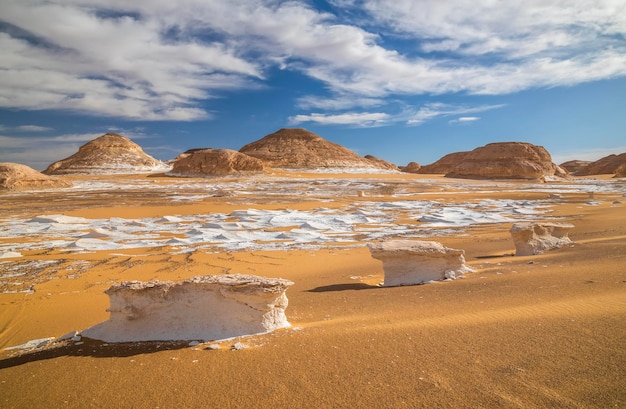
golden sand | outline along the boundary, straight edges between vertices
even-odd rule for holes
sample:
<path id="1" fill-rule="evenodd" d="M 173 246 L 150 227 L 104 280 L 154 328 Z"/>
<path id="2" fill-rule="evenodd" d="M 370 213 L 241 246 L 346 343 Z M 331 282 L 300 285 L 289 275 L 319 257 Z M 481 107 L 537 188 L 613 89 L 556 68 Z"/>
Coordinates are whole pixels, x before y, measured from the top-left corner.
<path id="1" fill-rule="evenodd" d="M 595 194 L 596 206 L 585 205 L 590 198 L 584 193 L 565 193 L 555 204 L 550 215 L 575 225 L 570 237 L 576 244 L 536 256 L 515 257 L 508 223 L 486 224 L 466 229 L 464 233 L 432 238 L 447 246 L 466 250 L 467 263 L 477 271 L 461 279 L 418 286 L 378 287 L 383 278 L 382 266 L 363 245 L 330 245 L 315 249 L 218 251 L 199 249 L 181 255 L 163 248 L 105 250 L 83 253 L 63 253 L 55 249 L 27 251 L 20 260 L 66 260 L 46 276 L 32 277 L 35 293 L 0 293 L 0 348 L 80 330 L 107 319 L 108 297 L 102 292 L 114 282 L 130 280 L 177 280 L 205 274 L 243 273 L 285 278 L 296 282 L 287 292 L 290 304 L 286 312 L 293 328 L 218 343 L 220 350 L 207 350 L 202 346 L 161 343 L 109 345 L 83 338 L 84 343 L 29 353 L 3 350 L 0 356 L 0 407 L 7 408 L 71 407 L 76 408 L 503 408 L 603 408 L 626 407 L 626 208 L 622 194 Z M 132 218 L 234 211 L 240 209 L 294 209 L 339 208 L 372 199 L 373 193 L 360 197 L 278 196 L 233 194 L 177 203 L 140 187 L 81 196 L 58 192 L 0 196 L 1 217 L 29 217 L 55 213 L 88 218 Z M 548 193 L 529 189 L 511 189 L 496 182 L 487 190 L 484 182 L 439 180 L 429 186 L 412 184 L 424 175 L 298 175 L 308 180 L 365 178 L 384 187 L 374 200 L 387 201 L 414 199 L 457 203 L 484 198 L 544 199 Z M 130 180 L 172 187 L 178 180 L 159 177 L 94 177 L 113 183 Z M 77 275 L 66 269 L 75 260 L 83 260 L 89 267 Z M 238 340 L 250 347 L 236 352 L 229 347 Z M 400 198 L 387 193 L 402 185 L 406 195 Z M 406 216 L 405 223 L 418 223 Z"/>

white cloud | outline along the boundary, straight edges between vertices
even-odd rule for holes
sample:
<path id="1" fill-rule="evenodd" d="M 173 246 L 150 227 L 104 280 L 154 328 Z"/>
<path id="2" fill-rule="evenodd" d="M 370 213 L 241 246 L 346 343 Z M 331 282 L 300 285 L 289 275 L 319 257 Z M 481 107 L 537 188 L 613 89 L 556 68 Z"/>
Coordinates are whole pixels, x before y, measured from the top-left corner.
<path id="1" fill-rule="evenodd" d="M 471 116 L 469 117 L 460 117 L 456 119 L 450 120 L 449 123 L 454 124 L 458 124 L 469 123 L 474 122 L 480 119 L 480 117 Z"/>
<path id="2" fill-rule="evenodd" d="M 483 112 L 504 107 L 502 104 L 496 105 L 467 106 L 463 106 L 440 103 L 430 103 L 423 106 L 415 113 L 407 119 L 407 124 L 412 125 L 418 125 L 430 120 L 440 117 L 445 117 L 473 113 Z M 463 117 L 455 120 L 461 122 L 474 121 L 480 119 L 477 117 Z"/>
<path id="3" fill-rule="evenodd" d="M 325 125 L 348 125 L 360 127 L 373 127 L 386 125 L 391 119 L 390 115 L 385 113 L 357 113 L 329 114 L 314 113 L 307 115 L 297 115 L 289 118 L 289 123 L 292 125 L 296 125 L 305 122 L 312 122 Z"/>
<path id="4" fill-rule="evenodd" d="M 562 86 L 626 75 L 626 2 L 603 0 L 531 0 L 524 2 L 409 0 L 333 0 L 333 5 L 363 10 L 371 17 L 366 25 L 313 9 L 311 1 L 233 0 L 226 2 L 199 0 L 164 1 L 136 0 L 59 0 L 41 1 L 5 0 L 0 5 L 2 20 L 29 33 L 32 38 L 0 32 L 0 107 L 31 109 L 64 109 L 143 120 L 190 120 L 211 118 L 212 114 L 201 107 L 201 102 L 229 90 L 247 90 L 268 81 L 269 67 L 298 71 L 323 83 L 327 99 L 312 94 L 296 101 L 302 109 L 329 110 L 381 107 L 386 97 L 456 93 L 481 94 L 504 94 L 536 87 Z M 404 40 L 401 48 L 394 40 L 400 36 Z M 317 119 L 332 117 L 323 113 Z"/>
<path id="5" fill-rule="evenodd" d="M 16 130 L 22 132 L 44 132 L 52 130 L 52 128 L 35 125 L 23 125 L 16 127 Z"/>

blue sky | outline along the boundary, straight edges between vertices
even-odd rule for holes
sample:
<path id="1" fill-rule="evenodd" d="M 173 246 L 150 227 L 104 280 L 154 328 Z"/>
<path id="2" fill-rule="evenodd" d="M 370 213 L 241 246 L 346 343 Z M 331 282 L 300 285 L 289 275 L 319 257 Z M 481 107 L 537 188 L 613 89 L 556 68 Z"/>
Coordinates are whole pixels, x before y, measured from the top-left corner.
<path id="1" fill-rule="evenodd" d="M 403 166 L 411 160 L 427 165 L 447 153 L 470 149 L 496 141 L 526 141 L 546 147 L 557 163 L 573 158 L 593 160 L 626 150 L 626 2 L 622 0 L 529 0 L 522 2 L 412 0 L 338 0 L 316 1 L 237 0 L 150 0 L 3 0 L 0 4 L 0 161 L 24 163 L 39 170 L 76 152 L 81 145 L 109 131 L 125 134 L 158 159 L 169 159 L 190 148 L 205 147 L 237 149 L 283 127 L 303 127 L 363 155 L 370 154 Z"/>

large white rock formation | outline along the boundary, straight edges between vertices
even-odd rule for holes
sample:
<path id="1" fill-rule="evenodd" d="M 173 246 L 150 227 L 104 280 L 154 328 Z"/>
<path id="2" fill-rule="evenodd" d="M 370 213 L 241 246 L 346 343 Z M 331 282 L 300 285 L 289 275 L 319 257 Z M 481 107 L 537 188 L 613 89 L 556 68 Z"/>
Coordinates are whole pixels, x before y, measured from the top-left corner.
<path id="1" fill-rule="evenodd" d="M 373 258 L 383 261 L 384 277 L 384 286 L 395 286 L 420 284 L 431 281 L 436 281 L 455 278 L 460 275 L 473 270 L 465 264 L 464 250 L 448 248 L 437 242 L 429 241 L 395 240 L 391 240 L 367 245 Z"/>
<path id="2" fill-rule="evenodd" d="M 83 336 L 107 342 L 165 341 L 184 340 L 215 340 L 266 332 L 290 326 L 284 313 L 288 303 L 285 291 L 293 282 L 278 278 L 268 278 L 250 275 L 232 274 L 234 275 L 199 276 L 180 282 L 165 282 L 157 281 L 145 282 L 131 281 L 114 285 L 104 292 L 110 296 L 110 319 L 81 332 Z"/>
<path id="3" fill-rule="evenodd" d="M 549 223 L 523 222 L 514 224 L 510 230 L 516 249 L 516 256 L 521 256 L 541 254 L 549 250 L 557 248 L 572 243 L 568 236 L 568 232 L 574 227 L 572 224 L 562 223 Z"/>

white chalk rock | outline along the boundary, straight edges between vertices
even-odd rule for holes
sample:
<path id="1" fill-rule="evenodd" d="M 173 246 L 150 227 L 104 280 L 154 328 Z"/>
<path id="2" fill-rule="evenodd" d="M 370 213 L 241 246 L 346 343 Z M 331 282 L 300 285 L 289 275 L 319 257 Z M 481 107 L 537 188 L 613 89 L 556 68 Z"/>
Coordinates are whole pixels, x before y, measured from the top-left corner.
<path id="1" fill-rule="evenodd" d="M 465 264 L 464 250 L 448 248 L 437 242 L 429 241 L 395 240 L 390 240 L 367 245 L 373 258 L 383 261 L 384 279 L 384 286 L 395 286 L 420 284 L 431 281 L 436 281 L 455 278 L 473 270 Z"/>
<path id="2" fill-rule="evenodd" d="M 568 232 L 574 227 L 572 224 L 562 223 L 548 223 L 525 222 L 514 224 L 510 230 L 516 249 L 516 256 L 537 255 L 549 250 L 557 248 L 572 243 L 568 236 Z"/>
<path id="3" fill-rule="evenodd" d="M 181 282 L 164 282 L 158 281 L 144 282 L 132 281 L 114 285 L 104 292 L 110 296 L 110 319 L 83 331 L 82 336 L 107 342 L 166 341 L 179 340 L 215 340 L 267 332 L 290 325 L 284 313 L 288 303 L 285 291 L 293 282 L 277 278 L 268 278 L 250 275 L 232 274 L 234 275 L 200 276 Z"/>

